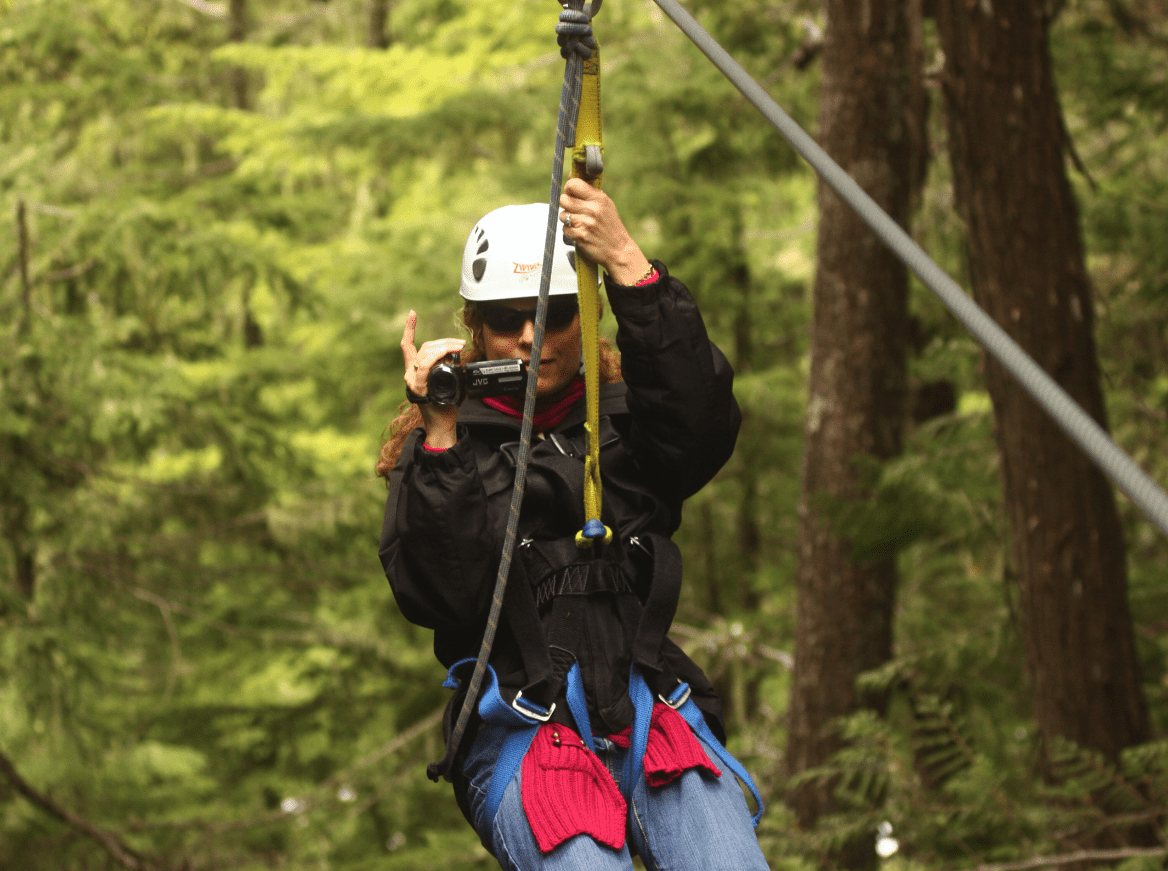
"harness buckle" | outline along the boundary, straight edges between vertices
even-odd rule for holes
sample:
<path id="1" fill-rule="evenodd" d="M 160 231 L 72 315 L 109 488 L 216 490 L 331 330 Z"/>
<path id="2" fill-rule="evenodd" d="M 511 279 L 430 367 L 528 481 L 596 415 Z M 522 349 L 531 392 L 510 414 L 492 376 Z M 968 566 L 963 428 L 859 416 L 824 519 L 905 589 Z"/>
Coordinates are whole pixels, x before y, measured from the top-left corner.
<path id="1" fill-rule="evenodd" d="M 556 706 L 554 701 L 549 708 L 545 709 L 531 702 L 522 702 L 522 691 L 518 691 L 514 699 L 511 703 L 511 707 L 516 711 L 527 718 L 536 720 L 542 723 L 548 723 L 555 710 Z"/>
<path id="2" fill-rule="evenodd" d="M 662 695 L 658 694 L 658 699 L 662 702 L 675 710 L 679 709 L 689 700 L 691 693 L 691 689 L 688 683 L 678 681 L 678 686 L 668 698 Z"/>

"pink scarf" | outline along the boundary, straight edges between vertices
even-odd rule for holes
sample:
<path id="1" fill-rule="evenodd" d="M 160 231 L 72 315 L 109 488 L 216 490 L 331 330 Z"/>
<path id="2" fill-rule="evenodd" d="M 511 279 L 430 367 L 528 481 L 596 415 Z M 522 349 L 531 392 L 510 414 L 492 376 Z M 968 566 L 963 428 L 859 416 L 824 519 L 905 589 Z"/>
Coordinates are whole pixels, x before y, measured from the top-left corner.
<path id="1" fill-rule="evenodd" d="M 537 401 L 533 425 L 535 431 L 544 431 L 557 425 L 565 418 L 570 410 L 585 393 L 584 379 L 579 375 L 553 400 Z M 522 420 L 524 400 L 520 397 L 506 396 L 502 397 L 483 398 L 483 403 L 517 420 Z"/>

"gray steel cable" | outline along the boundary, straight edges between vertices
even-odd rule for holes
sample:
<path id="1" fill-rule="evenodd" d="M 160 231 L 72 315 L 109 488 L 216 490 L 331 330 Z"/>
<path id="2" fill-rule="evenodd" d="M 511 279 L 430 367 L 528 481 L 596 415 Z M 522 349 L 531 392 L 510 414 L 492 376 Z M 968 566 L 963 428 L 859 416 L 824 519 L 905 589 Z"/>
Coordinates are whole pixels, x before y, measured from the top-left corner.
<path id="1" fill-rule="evenodd" d="M 541 353 L 544 338 L 556 233 L 560 233 L 558 204 L 563 177 L 564 152 L 574 143 L 583 69 L 582 55 L 572 49 L 567 55 L 557 126 L 549 199 L 549 209 L 539 293 L 534 324 L 534 330 L 514 485 L 501 557 L 490 609 L 480 649 L 459 716 L 451 733 L 444 761 L 453 759 L 477 701 L 497 630 L 514 551 L 530 453 Z M 583 7 L 583 0 L 573 0 L 570 4 L 577 12 Z M 445 775 L 445 771 L 435 769 L 435 774 Z"/>
<path id="2" fill-rule="evenodd" d="M 1050 376 L 954 282 L 860 187 L 675 0 L 653 0 L 657 5 L 742 93 L 820 175 L 827 184 L 853 208 L 886 245 L 930 288 L 994 358 L 995 357 L 1120 489 L 1168 536 L 1168 496 Z"/>

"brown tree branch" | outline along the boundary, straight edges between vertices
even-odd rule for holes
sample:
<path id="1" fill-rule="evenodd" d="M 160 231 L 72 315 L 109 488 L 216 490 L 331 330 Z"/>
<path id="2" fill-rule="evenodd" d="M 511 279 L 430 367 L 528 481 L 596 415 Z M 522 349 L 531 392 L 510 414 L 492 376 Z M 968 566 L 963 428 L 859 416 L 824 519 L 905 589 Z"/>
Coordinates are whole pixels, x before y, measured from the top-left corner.
<path id="1" fill-rule="evenodd" d="M 1057 107 L 1058 123 L 1063 142 L 1064 151 L 1071 161 L 1074 167 L 1087 182 L 1092 192 L 1098 192 L 1098 185 L 1081 158 L 1066 123 L 1065 112 L 1059 99 Z"/>
<path id="2" fill-rule="evenodd" d="M 789 59 L 789 64 L 797 70 L 802 71 L 809 67 L 821 54 L 824 42 L 822 36 L 814 35 L 804 39 Z"/>
<path id="3" fill-rule="evenodd" d="M 18 260 L 21 285 L 21 299 L 22 305 L 19 335 L 26 335 L 31 324 L 30 308 L 31 304 L 31 288 L 28 263 L 29 259 L 29 246 L 26 217 L 25 201 L 21 200 L 17 202 L 16 217 L 18 233 Z"/>
<path id="4" fill-rule="evenodd" d="M 248 818 L 227 821 L 204 819 L 195 819 L 154 823 L 131 821 L 130 830 L 197 830 L 212 836 L 234 831 L 245 830 L 287 821 L 294 816 L 315 810 L 327 802 L 327 796 L 335 792 L 338 786 L 359 770 L 370 767 L 441 724 L 445 708 L 439 708 L 416 722 L 390 740 L 380 748 L 359 759 L 316 786 L 300 800 L 299 808 L 292 812 L 281 809 L 270 811 Z M 383 789 L 375 794 L 382 795 Z"/>
<path id="5" fill-rule="evenodd" d="M 78 277 L 96 266 L 98 261 L 91 259 L 70 267 L 44 274 L 36 279 L 37 284 L 50 282 L 63 281 Z"/>
<path id="6" fill-rule="evenodd" d="M 438 726 L 442 721 L 444 707 L 432 712 L 390 740 L 379 749 L 354 762 L 343 772 L 330 778 L 325 785 L 330 788 L 340 781 L 342 775 L 358 769 L 369 767 L 383 758 L 396 752 L 411 741 Z"/>
<path id="7" fill-rule="evenodd" d="M 1084 850 L 1055 856 L 1035 857 L 1010 863 L 984 864 L 976 867 L 973 871 L 1026 871 L 1032 869 L 1086 862 L 1108 862 L 1146 856 L 1162 856 L 1168 853 L 1168 848 L 1162 846 L 1150 848 L 1133 847 L 1104 850 Z"/>
<path id="8" fill-rule="evenodd" d="M 228 13 L 228 8 L 226 3 L 222 2 L 207 2 L 207 0 L 178 0 L 186 5 L 202 13 L 215 18 L 226 18 Z"/>
<path id="9" fill-rule="evenodd" d="M 4 753 L 0 751 L 0 773 L 20 795 L 36 807 L 98 843 L 120 866 L 128 871 L 149 871 L 155 866 L 129 847 L 117 834 L 102 829 L 62 807 L 30 785 L 17 771 L 11 761 Z"/>
<path id="10" fill-rule="evenodd" d="M 311 629 L 305 632 L 254 630 L 230 625 L 206 616 L 194 608 L 166 599 L 140 587 L 125 588 L 135 597 L 165 609 L 169 612 L 181 614 L 205 626 L 235 637 L 261 639 L 266 642 L 276 641 L 313 646 L 322 643 L 344 649 L 371 653 L 383 660 L 390 659 L 390 648 L 376 639 L 368 639 L 344 634 L 310 623 Z M 295 619 L 285 614 L 288 620 Z M 112 577 L 107 573 L 103 574 L 107 577 Z"/>
<path id="11" fill-rule="evenodd" d="M 159 610 L 169 637 L 172 653 L 172 657 L 164 697 L 167 702 L 171 698 L 182 662 L 182 656 L 180 642 L 172 616 L 172 609 L 170 603 L 146 590 L 135 589 L 131 591 L 135 597 L 155 605 Z"/>

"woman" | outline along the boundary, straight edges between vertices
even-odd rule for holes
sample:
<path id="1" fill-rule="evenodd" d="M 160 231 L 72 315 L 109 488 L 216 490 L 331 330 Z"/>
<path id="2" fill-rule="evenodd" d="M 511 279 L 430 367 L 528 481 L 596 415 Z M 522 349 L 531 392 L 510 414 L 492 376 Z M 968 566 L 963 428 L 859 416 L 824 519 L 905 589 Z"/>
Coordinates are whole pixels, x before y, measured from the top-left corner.
<path id="1" fill-rule="evenodd" d="M 650 263 L 627 232 L 610 197 L 581 181 L 571 180 L 560 199 L 563 234 L 554 253 L 547 327 L 539 365 L 535 430 L 515 555 L 484 691 L 461 747 L 449 747 L 438 772 L 452 778 L 460 805 L 485 845 L 506 869 L 630 869 L 634 850 L 649 868 L 753 869 L 767 867 L 753 833 L 750 810 L 735 777 L 750 780 L 725 749 L 720 701 L 702 671 L 666 636 L 681 586 L 681 557 L 669 537 L 680 524 L 682 501 L 706 484 L 731 455 L 740 421 L 728 362 L 710 342 L 691 294 L 657 262 Z M 459 407 L 426 402 L 428 375 L 446 357 L 530 360 L 547 206 L 509 206 L 484 216 L 466 241 L 460 290 L 470 342 L 449 337 L 415 345 L 416 314 L 410 312 L 402 341 L 407 394 L 415 404 L 396 420 L 378 466 L 390 487 L 380 553 L 396 599 L 407 619 L 435 630 L 435 654 L 449 670 L 448 686 L 457 690 L 447 712 L 447 739 L 483 636 L 507 523 L 522 413 L 521 401 L 508 398 L 469 399 Z M 571 247 L 604 268 L 607 295 L 618 325 L 619 364 L 608 345 L 601 347 L 600 442 L 604 524 L 613 531 L 612 543 L 581 549 L 585 404 L 581 375 L 582 345 Z"/>

